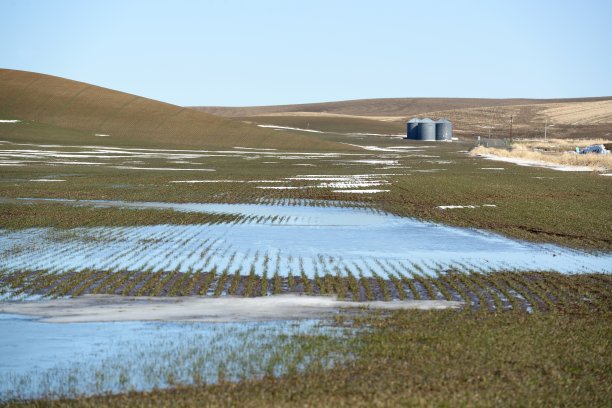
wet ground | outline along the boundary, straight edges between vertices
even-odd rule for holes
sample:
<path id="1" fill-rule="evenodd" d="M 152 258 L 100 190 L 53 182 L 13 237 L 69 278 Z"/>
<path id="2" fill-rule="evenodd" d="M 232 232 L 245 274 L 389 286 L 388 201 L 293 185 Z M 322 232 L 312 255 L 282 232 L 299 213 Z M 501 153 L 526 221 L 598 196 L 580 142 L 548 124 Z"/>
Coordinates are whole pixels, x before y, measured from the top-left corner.
<path id="1" fill-rule="evenodd" d="M 242 378 L 257 378 L 267 374 L 279 375 L 290 369 L 304 369 L 309 363 L 292 345 L 295 335 L 335 335 L 341 332 L 316 320 L 224 323 L 121 322 L 89 323 L 47 323 L 24 315 L 0 314 L 0 401 L 15 398 L 53 397 L 122 392 L 133 390 L 146 390 L 179 384 L 214 383 L 220 379 L 236 381 Z M 321 362 L 331 365 L 331 360 L 321 355 Z"/>
<path id="2" fill-rule="evenodd" d="M 0 250 L 3 256 L 0 267 L 6 270 L 49 270 L 55 272 L 76 271 L 89 269 L 119 271 L 171 271 L 182 272 L 222 270 L 248 275 L 252 271 L 258 275 L 304 275 L 309 278 L 328 273 L 351 273 L 357 276 L 387 275 L 387 268 L 402 271 L 415 271 L 429 275 L 450 268 L 485 272 L 499 270 L 543 270 L 570 273 L 611 272 L 612 254 L 592 254 L 551 245 L 527 243 L 484 231 L 451 227 L 395 216 L 366 208 L 353 208 L 250 204 L 188 204 L 79 201 L 76 205 L 106 206 L 130 208 L 159 208 L 193 212 L 234 214 L 242 217 L 238 222 L 182 226 L 170 225 L 123 227 L 78 228 L 60 231 L 48 228 L 0 232 Z"/>

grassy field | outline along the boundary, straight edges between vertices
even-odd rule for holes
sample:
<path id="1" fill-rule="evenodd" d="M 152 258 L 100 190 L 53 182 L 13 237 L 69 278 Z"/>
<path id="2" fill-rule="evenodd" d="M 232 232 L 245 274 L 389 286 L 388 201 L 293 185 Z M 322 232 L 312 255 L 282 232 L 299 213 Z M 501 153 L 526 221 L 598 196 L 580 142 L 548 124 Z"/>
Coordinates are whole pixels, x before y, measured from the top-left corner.
<path id="1" fill-rule="evenodd" d="M 55 227 L 48 233 L 58 243 L 72 242 L 81 227 L 131 227 L 196 224 L 203 227 L 277 222 L 271 217 L 82 205 L 78 200 L 111 200 L 178 203 L 255 203 L 281 206 L 356 207 L 455 226 L 483 229 L 515 238 L 597 252 L 612 251 L 612 216 L 609 210 L 612 180 L 596 172 L 565 172 L 493 161 L 469 155 L 472 135 L 495 123 L 492 136 L 504 136 L 509 115 L 515 115 L 516 135 L 536 134 L 547 117 L 554 125 L 553 136 L 603 136 L 610 132 L 609 97 L 574 100 L 516 100 L 404 99 L 352 101 L 327 104 L 235 109 L 211 108 L 206 111 L 239 118 L 229 119 L 67 80 L 4 69 L 0 73 L 0 120 L 17 119 L 17 123 L 0 122 L 0 227 L 6 235 L 28 228 Z M 277 294 L 333 295 L 345 300 L 451 300 L 465 302 L 461 311 L 353 312 L 339 315 L 335 325 L 356 330 L 341 342 L 306 336 L 296 340 L 295 349 L 313 361 L 308 370 L 233 383 L 220 377 L 218 384 L 175 385 L 174 389 L 64 400 L 12 401 L 13 406 L 215 406 L 220 405 L 269 406 L 604 406 L 610 402 L 612 281 L 609 274 L 582 273 L 567 275 L 546 271 L 502 269 L 492 272 L 467 264 L 455 269 L 438 267 L 432 275 L 411 264 L 400 270 L 381 260 L 371 274 L 357 265 L 341 271 L 334 259 L 321 258 L 312 277 L 298 267 L 286 276 L 278 272 L 279 261 L 257 252 L 254 256 L 263 273 L 238 271 L 231 250 L 218 250 L 213 241 L 196 248 L 175 230 L 182 251 L 167 247 L 156 268 L 116 269 L 123 254 L 143 263 L 136 253 L 111 252 L 99 268 L 61 270 L 61 260 L 78 257 L 81 250 L 96 251 L 95 245 L 68 244 L 57 257 L 51 251 L 41 256 L 50 268 L 28 269 L 28 247 L 12 248 L 22 267 L 0 269 L 0 295 L 13 300 L 29 296 L 57 297 L 102 294 L 145 296 L 267 296 Z M 362 133 L 402 134 L 406 115 L 450 116 L 463 141 L 450 143 L 423 143 Z M 140 232 L 127 228 L 115 236 L 103 232 L 100 239 L 129 240 Z M 326 357 L 337 356 L 335 368 L 315 364 L 324 343 Z M 199 254 L 202 267 L 183 272 L 179 265 Z M 260 128 L 256 123 L 316 130 L 321 133 Z M 219 252 L 230 260 L 225 267 L 212 267 L 211 254 Z M 140 242 L 145 250 L 163 236 L 164 230 Z M 33 248 L 29 254 L 40 254 L 45 248 Z M 583 124 L 577 116 L 591 118 Z"/>
<path id="2" fill-rule="evenodd" d="M 224 382 L 215 385 L 187 387 L 141 393 L 62 400 L 13 403 L 12 406 L 87 407 L 144 406 L 192 407 L 201 406 L 496 406 L 606 406 L 612 395 L 609 379 L 612 362 L 610 358 L 610 339 L 612 335 L 609 312 L 591 310 L 587 314 L 571 310 L 562 310 L 541 314 L 511 313 L 433 312 L 411 311 L 397 312 L 390 315 L 339 316 L 338 325 L 368 329 L 357 333 L 356 337 L 334 346 L 338 353 L 350 353 L 353 358 L 349 362 L 326 370 L 313 365 L 307 372 L 238 383 Z M 322 339 L 304 338 L 303 345 L 315 350 Z M 609 311 L 609 293 L 603 300 Z"/>
<path id="3" fill-rule="evenodd" d="M 103 139 L 105 144 L 138 146 L 229 147 L 236 146 L 303 149 L 338 150 L 339 146 L 318 139 L 288 132 L 276 132 L 197 111 L 71 80 L 30 72 L 0 69 L 0 119 L 17 119 L 25 122 L 19 126 L 0 126 L 0 140 L 30 142 L 44 138 L 49 142 L 87 143 L 94 138 Z"/>
<path id="4" fill-rule="evenodd" d="M 465 152 L 473 146 L 466 144 L 422 144 L 397 139 L 391 140 L 373 136 L 348 139 L 349 143 L 379 147 L 388 151 L 364 150 L 333 154 L 305 153 L 301 154 L 279 151 L 245 151 L 203 152 L 114 150 L 96 148 L 23 146 L 11 144 L 2 145 L 2 160 L 21 162 L 4 166 L 0 179 L 0 196 L 7 198 L 44 198 L 184 202 L 272 202 L 285 199 L 351 202 L 355 201 L 396 214 L 462 226 L 488 229 L 511 236 L 535 241 L 556 243 L 580 248 L 608 250 L 612 247 L 612 220 L 608 207 L 611 180 L 596 173 L 570 173 L 491 161 L 469 156 Z M 64 226 L 76 225 L 75 220 L 87 220 L 87 225 L 135 225 L 124 216 L 111 219 L 101 212 L 72 207 L 67 218 L 56 205 L 43 210 L 3 201 L 0 221 L 3 227 Z M 320 182 L 310 181 L 302 175 L 343 177 L 350 182 L 364 183 L 358 176 L 365 175 L 382 185 L 377 188 L 390 191 L 371 194 L 352 194 Z M 195 219 L 190 214 L 161 215 L 174 223 L 187 223 Z M 484 205 L 496 206 L 445 210 L 438 207 L 449 205 Z M 334 134 L 325 134 L 330 140 L 347 142 L 347 137 Z M 56 182 L 30 181 L 53 178 L 66 181 Z M 412 149 L 393 150 L 398 145 Z M 142 221 L 146 215 L 138 214 L 137 218 Z M 150 213 L 151 221 L 156 219 L 155 213 Z"/>

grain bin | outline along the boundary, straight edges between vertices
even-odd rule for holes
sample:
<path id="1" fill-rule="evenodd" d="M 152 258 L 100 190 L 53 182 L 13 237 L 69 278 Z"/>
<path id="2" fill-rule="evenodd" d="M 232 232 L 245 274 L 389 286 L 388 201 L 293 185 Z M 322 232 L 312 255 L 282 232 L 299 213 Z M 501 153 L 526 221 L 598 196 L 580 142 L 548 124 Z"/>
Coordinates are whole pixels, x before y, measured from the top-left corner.
<path id="1" fill-rule="evenodd" d="M 448 141 L 452 140 L 452 125 L 450 121 L 446 119 L 441 119 L 435 122 L 435 140 L 440 141 Z"/>
<path id="2" fill-rule="evenodd" d="M 428 118 L 420 120 L 418 126 L 417 139 L 424 141 L 436 141 L 436 123 L 432 120 Z"/>
<path id="3" fill-rule="evenodd" d="M 414 118 L 407 122 L 407 139 L 416 140 L 418 139 L 418 129 L 419 119 L 415 118 Z"/>

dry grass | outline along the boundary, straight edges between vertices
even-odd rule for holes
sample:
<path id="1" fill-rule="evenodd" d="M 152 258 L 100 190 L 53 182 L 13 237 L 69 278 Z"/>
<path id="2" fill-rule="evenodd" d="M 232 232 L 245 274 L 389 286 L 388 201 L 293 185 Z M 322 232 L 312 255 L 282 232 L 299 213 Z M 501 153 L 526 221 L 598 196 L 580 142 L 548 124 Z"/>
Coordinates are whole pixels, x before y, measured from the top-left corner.
<path id="1" fill-rule="evenodd" d="M 365 116 L 390 116 L 403 117 L 422 114 L 428 112 L 469 109 L 474 108 L 487 108 L 514 105 L 533 105 L 575 102 L 609 101 L 611 97 L 600 97 L 598 98 L 549 99 L 527 99 L 523 98 L 507 99 L 463 98 L 385 98 L 352 100 L 317 103 L 286 105 L 242 107 L 193 107 L 196 109 L 222 116 L 234 117 L 251 116 L 265 114 L 276 114 L 284 112 L 320 113 Z"/>
<path id="2" fill-rule="evenodd" d="M 585 166 L 597 171 L 610 171 L 612 168 L 612 155 L 585 154 L 585 155 L 576 154 L 572 152 L 549 152 L 545 153 L 520 145 L 514 146 L 509 149 L 491 148 L 480 146 L 475 148 L 470 151 L 471 155 L 495 156 L 507 158 L 512 158 L 536 161 L 566 166 Z"/>
<path id="3" fill-rule="evenodd" d="M 598 144 L 607 144 L 612 143 L 612 140 L 606 139 L 559 139 L 556 138 L 552 139 L 518 139 L 513 140 L 513 146 L 529 149 L 540 149 L 548 151 L 554 151 L 559 152 L 568 151 L 573 151 L 576 146 L 583 148 L 587 146 Z"/>

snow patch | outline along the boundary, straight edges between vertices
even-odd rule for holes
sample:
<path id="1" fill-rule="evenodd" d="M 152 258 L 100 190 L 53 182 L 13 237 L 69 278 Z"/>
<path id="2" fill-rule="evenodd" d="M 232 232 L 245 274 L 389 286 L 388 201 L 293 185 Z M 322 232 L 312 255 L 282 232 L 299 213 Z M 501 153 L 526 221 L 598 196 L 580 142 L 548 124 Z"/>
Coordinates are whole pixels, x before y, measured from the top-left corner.
<path id="1" fill-rule="evenodd" d="M 385 192 L 389 192 L 391 190 L 375 189 L 363 189 L 355 190 L 357 189 L 353 189 L 349 190 L 333 190 L 333 192 L 338 193 L 345 193 L 364 194 L 368 194 Z"/>
<path id="2" fill-rule="evenodd" d="M 317 133 L 324 133 L 324 132 L 316 130 L 311 129 L 307 129 L 291 127 L 284 126 L 268 125 L 256 125 L 259 127 L 266 128 L 270 128 L 280 130 L 293 130 L 306 132 Z"/>
<path id="3" fill-rule="evenodd" d="M 589 172 L 594 170 L 586 166 L 561 165 L 537 160 L 532 160 L 520 158 L 516 158 L 504 157 L 493 155 L 479 155 L 477 156 L 489 160 L 507 162 L 519 165 L 520 166 L 535 167 L 539 167 L 548 168 L 553 170 L 571 172 Z"/>
<path id="4" fill-rule="evenodd" d="M 483 204 L 481 205 L 446 205 L 438 206 L 436 207 L 443 210 L 450 209 L 473 209 L 483 207 L 497 207 L 496 205 L 492 204 Z"/>

